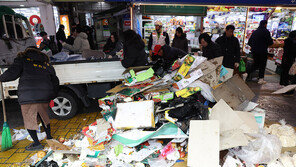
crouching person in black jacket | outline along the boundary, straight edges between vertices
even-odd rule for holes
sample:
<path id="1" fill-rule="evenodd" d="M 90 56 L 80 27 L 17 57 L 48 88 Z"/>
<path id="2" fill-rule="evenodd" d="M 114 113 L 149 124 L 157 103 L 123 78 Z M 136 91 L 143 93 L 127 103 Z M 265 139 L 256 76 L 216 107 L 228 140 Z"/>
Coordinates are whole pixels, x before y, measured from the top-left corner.
<path id="1" fill-rule="evenodd" d="M 144 66 L 148 64 L 147 56 L 145 52 L 145 45 L 143 41 L 140 36 L 135 31 L 131 30 L 126 30 L 123 34 L 124 39 L 123 46 L 123 59 L 121 62 L 123 67 L 127 68 L 132 67 L 140 66 Z"/>
<path id="2" fill-rule="evenodd" d="M 37 119 L 39 117 L 45 130 L 48 139 L 52 139 L 50 131 L 50 121 L 49 117 L 47 113 L 49 101 L 55 98 L 58 92 L 59 80 L 56 75 L 54 68 L 49 64 L 49 57 L 45 54 L 40 51 L 35 47 L 28 47 L 24 52 L 20 52 L 14 62 L 0 77 L 0 82 L 6 82 L 15 80 L 19 78 L 18 93 L 18 101 L 21 106 L 21 109 L 24 121 L 24 126 L 28 131 L 34 142 L 25 148 L 26 150 L 31 151 L 41 150 L 44 148 L 39 141 L 37 135 L 38 126 Z"/>

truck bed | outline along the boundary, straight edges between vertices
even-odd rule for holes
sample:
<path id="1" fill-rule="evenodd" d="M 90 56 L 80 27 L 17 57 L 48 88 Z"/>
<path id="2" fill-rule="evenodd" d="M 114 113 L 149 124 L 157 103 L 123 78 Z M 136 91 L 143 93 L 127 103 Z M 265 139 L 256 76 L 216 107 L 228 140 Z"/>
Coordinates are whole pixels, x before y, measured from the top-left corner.
<path id="1" fill-rule="evenodd" d="M 122 74 L 125 70 L 120 61 L 114 59 L 112 60 L 106 60 L 86 61 L 64 62 L 54 63 L 53 65 L 56 71 L 56 73 L 60 81 L 60 85 L 77 84 L 97 83 L 110 82 L 114 82 L 122 80 L 123 78 Z M 18 85 L 18 80 L 15 81 L 3 83 L 4 91 L 5 98 L 16 98 L 16 96 L 9 96 L 8 91 L 16 90 Z"/>

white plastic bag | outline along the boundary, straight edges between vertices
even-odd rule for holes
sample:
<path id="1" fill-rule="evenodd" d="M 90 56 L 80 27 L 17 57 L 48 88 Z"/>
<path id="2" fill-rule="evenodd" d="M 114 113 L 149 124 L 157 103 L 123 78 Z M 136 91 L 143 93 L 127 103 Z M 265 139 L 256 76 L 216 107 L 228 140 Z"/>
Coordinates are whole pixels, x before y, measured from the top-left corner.
<path id="1" fill-rule="evenodd" d="M 267 132 L 273 135 L 275 135 L 279 138 L 281 142 L 283 147 L 292 147 L 296 146 L 296 134 L 294 128 L 291 126 L 286 124 L 285 120 L 281 120 L 278 122 L 282 125 L 277 124 L 273 124 L 267 128 L 266 127 Z"/>
<path id="2" fill-rule="evenodd" d="M 13 133 L 12 140 L 13 141 L 22 140 L 26 138 L 27 138 L 27 137 L 29 134 L 27 130 L 23 129 L 17 130 L 18 129 L 13 129 L 14 135 Z"/>
<path id="3" fill-rule="evenodd" d="M 208 84 L 201 82 L 203 81 L 196 80 L 198 81 L 195 81 L 188 86 L 189 87 L 200 87 L 201 89 L 201 93 L 204 97 L 205 98 L 210 101 L 213 102 L 215 102 L 214 95 L 213 97 L 212 90 L 213 90 L 212 87 L 211 88 Z"/>
<path id="4" fill-rule="evenodd" d="M 242 160 L 246 162 L 246 164 L 250 165 L 253 164 L 258 164 L 263 163 L 267 164 L 279 158 L 281 154 L 281 148 L 282 148 L 280 140 L 274 135 L 270 135 L 263 132 L 259 133 L 261 134 L 257 134 L 249 135 L 258 139 L 254 140 L 256 141 L 251 142 L 246 146 L 240 148 L 238 147 L 230 150 L 230 151 Z"/>

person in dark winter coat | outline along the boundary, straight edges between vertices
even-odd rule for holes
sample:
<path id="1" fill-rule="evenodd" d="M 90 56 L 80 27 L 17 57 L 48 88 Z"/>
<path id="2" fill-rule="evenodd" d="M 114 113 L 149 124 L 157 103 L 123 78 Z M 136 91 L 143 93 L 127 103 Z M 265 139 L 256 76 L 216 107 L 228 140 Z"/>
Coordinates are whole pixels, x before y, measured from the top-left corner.
<path id="1" fill-rule="evenodd" d="M 56 39 L 59 51 L 59 53 L 62 49 L 63 48 L 61 43 L 59 42 L 62 41 L 66 41 L 66 36 L 64 31 L 65 27 L 65 26 L 61 24 L 59 27 L 59 28 L 56 34 Z"/>
<path id="2" fill-rule="evenodd" d="M 128 30 L 123 33 L 124 40 L 123 45 L 123 59 L 121 62 L 123 67 L 127 68 L 131 67 L 140 66 L 144 66 L 148 64 L 146 52 L 145 54 L 145 45 L 143 41 L 140 36 L 135 31 L 131 30 Z"/>
<path id="3" fill-rule="evenodd" d="M 253 32 L 248 42 L 248 44 L 251 48 L 252 56 L 253 54 L 254 63 L 254 67 L 248 70 L 248 74 L 249 74 L 259 68 L 259 79 L 258 83 L 260 84 L 264 84 L 267 82 L 265 81 L 264 80 L 264 76 L 267 60 L 268 52 L 267 48 L 273 44 L 273 40 L 271 37 L 270 33 L 267 29 L 267 20 L 262 20 L 260 23 L 259 27 Z"/>
<path id="4" fill-rule="evenodd" d="M 42 52 L 42 50 L 47 50 L 47 49 L 51 50 L 53 55 L 59 52 L 58 50 L 58 46 L 56 44 L 54 40 L 54 38 L 52 35 L 49 40 L 48 37 L 47 33 L 43 31 L 44 32 L 40 32 L 40 37 L 42 37 L 42 41 L 39 48 Z"/>
<path id="5" fill-rule="evenodd" d="M 156 45 L 154 50 L 155 56 L 158 56 L 158 60 L 161 59 L 163 60 L 164 64 L 163 66 L 164 70 L 168 70 L 177 59 L 180 58 L 184 57 L 187 53 L 180 49 L 168 46 L 169 45 L 165 45 L 161 47 L 160 45 Z"/>
<path id="6" fill-rule="evenodd" d="M 289 71 L 291 67 L 295 61 L 296 55 L 296 31 L 291 31 L 293 32 L 290 32 L 289 36 L 284 42 L 284 51 L 282 59 L 282 63 L 281 66 L 282 70 L 280 78 L 280 85 L 282 85 L 286 86 L 291 84 L 295 84 L 296 79 L 295 76 L 291 76 L 289 75 Z M 293 91 L 289 92 L 289 93 L 293 94 L 295 92 Z"/>
<path id="7" fill-rule="evenodd" d="M 203 52 L 202 56 L 207 58 L 209 60 L 222 56 L 220 46 L 212 41 L 210 36 L 206 33 L 204 33 L 199 36 L 199 44 L 200 42 L 202 52 Z"/>
<path id="8" fill-rule="evenodd" d="M 223 57 L 223 66 L 227 68 L 233 69 L 238 67 L 239 66 L 240 56 L 240 46 L 239 41 L 236 37 L 235 38 L 233 33 L 235 29 L 236 28 L 232 25 L 228 25 L 224 34 L 215 41 L 220 46 L 222 55 Z"/>
<path id="9" fill-rule="evenodd" d="M 176 30 L 176 32 L 175 36 L 173 40 L 172 47 L 181 49 L 182 50 L 187 53 L 188 53 L 188 41 L 186 37 L 186 35 L 187 34 L 183 33 L 183 29 L 180 27 L 179 26 Z"/>
<path id="10" fill-rule="evenodd" d="M 112 32 L 110 37 L 107 41 L 107 42 L 104 47 L 103 50 L 105 53 L 105 54 L 113 56 L 111 57 L 116 57 L 116 52 L 118 52 L 122 49 L 122 45 L 121 40 L 120 42 L 118 36 L 116 32 Z"/>
<path id="11" fill-rule="evenodd" d="M 50 126 L 49 117 L 47 113 L 49 101 L 55 98 L 57 94 L 59 85 L 59 80 L 56 75 L 54 68 L 49 64 L 49 57 L 45 54 L 40 51 L 35 47 L 29 47 L 24 52 L 20 52 L 14 62 L 0 77 L 0 82 L 7 82 L 15 80 L 19 78 L 18 93 L 18 101 L 21 106 L 22 113 L 24 121 L 24 126 L 28 131 L 34 142 L 25 148 L 27 151 L 42 150 L 43 148 L 38 139 L 36 130 L 38 130 L 38 126 L 37 119 L 39 117 L 42 123 L 46 133 L 48 139 L 52 139 L 50 132 Z"/>

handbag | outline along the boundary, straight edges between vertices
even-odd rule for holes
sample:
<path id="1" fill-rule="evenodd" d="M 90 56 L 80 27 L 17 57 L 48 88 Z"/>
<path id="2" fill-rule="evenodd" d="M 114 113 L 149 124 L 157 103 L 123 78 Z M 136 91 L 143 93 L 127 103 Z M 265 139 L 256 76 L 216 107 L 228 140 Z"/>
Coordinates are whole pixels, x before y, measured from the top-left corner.
<path id="1" fill-rule="evenodd" d="M 296 75 L 296 62 L 294 62 L 289 71 L 289 75 Z"/>

